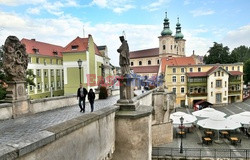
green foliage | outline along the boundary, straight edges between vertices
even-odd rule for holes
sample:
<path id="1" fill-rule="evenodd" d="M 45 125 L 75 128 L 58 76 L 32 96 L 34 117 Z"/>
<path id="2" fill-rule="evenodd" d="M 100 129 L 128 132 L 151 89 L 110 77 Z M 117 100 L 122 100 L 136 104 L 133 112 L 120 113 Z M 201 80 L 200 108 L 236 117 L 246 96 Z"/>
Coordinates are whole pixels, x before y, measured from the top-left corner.
<path id="1" fill-rule="evenodd" d="M 108 96 L 107 88 L 105 86 L 101 86 L 100 88 L 99 99 L 106 99 Z"/>
<path id="2" fill-rule="evenodd" d="M 30 69 L 26 71 L 26 86 L 29 85 L 35 86 L 34 80 L 35 76 L 35 73 L 34 75 L 33 70 L 30 70 Z"/>
<path id="3" fill-rule="evenodd" d="M 219 44 L 215 42 L 214 43 L 213 47 L 209 47 L 211 48 L 208 50 L 209 55 L 208 56 L 204 56 L 204 59 L 203 60 L 205 64 L 214 64 L 218 63 L 223 64 L 232 63 L 232 60 L 230 56 L 229 48 L 227 46 L 223 47 L 223 44 Z"/>
<path id="4" fill-rule="evenodd" d="M 234 63 L 237 62 L 246 62 L 249 58 L 250 60 L 250 48 L 249 48 L 245 46 L 239 46 L 241 47 L 234 48 L 234 49 L 231 54 L 230 56 Z"/>
<path id="5" fill-rule="evenodd" d="M 249 81 L 250 83 L 250 59 L 248 59 L 244 64 L 244 68 L 243 66 L 244 70 L 243 73 L 244 71 L 244 82 L 246 85 Z"/>

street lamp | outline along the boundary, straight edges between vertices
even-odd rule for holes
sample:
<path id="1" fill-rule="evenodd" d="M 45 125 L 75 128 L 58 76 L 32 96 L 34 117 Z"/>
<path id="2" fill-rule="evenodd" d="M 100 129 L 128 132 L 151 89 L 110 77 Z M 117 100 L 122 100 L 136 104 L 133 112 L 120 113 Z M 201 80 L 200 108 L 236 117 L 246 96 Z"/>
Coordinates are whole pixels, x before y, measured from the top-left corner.
<path id="1" fill-rule="evenodd" d="M 80 58 L 77 62 L 79 67 L 79 71 L 80 81 L 81 84 L 81 72 L 82 60 Z"/>
<path id="2" fill-rule="evenodd" d="M 182 143 L 183 131 L 183 124 L 184 118 L 182 117 L 180 118 L 181 126 L 181 140 L 180 149 L 180 153 L 183 153 L 183 147 Z"/>

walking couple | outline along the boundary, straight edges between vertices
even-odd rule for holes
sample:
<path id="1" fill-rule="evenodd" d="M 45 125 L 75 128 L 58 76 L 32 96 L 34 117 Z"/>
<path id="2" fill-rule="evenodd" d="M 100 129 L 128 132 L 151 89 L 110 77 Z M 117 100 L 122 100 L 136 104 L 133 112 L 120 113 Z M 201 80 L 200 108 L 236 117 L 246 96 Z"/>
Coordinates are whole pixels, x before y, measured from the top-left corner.
<path id="1" fill-rule="evenodd" d="M 93 112 L 94 108 L 95 92 L 94 94 L 93 89 L 90 89 L 88 93 L 86 89 L 86 88 L 83 87 L 82 82 L 80 85 L 80 88 L 78 88 L 77 93 L 77 98 L 79 101 L 80 112 L 83 112 L 84 114 L 85 110 L 85 99 L 87 95 L 88 97 L 88 98 L 91 108 L 91 112 Z"/>

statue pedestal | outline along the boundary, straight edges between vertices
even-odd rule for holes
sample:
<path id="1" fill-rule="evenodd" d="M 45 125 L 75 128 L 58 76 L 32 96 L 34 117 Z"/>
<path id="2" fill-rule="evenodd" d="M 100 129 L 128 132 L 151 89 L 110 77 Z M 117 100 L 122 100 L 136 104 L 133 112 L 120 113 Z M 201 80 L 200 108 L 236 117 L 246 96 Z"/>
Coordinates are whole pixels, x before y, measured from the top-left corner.
<path id="1" fill-rule="evenodd" d="M 117 106 L 118 105 L 120 106 L 120 110 L 126 110 L 135 111 L 139 104 L 139 102 L 135 99 L 134 98 L 134 85 L 131 83 L 136 79 L 129 75 L 127 75 L 124 77 L 116 78 L 119 80 L 120 84 L 120 98 L 117 102 Z"/>
<path id="2" fill-rule="evenodd" d="M 8 103 L 12 103 L 13 105 L 13 110 L 12 108 L 13 114 L 13 118 L 14 118 L 21 115 L 26 114 L 29 112 L 29 105 L 27 95 L 25 89 L 25 85 L 24 87 L 25 82 L 23 81 L 11 81 L 6 83 L 8 84 L 6 99 L 4 101 Z"/>

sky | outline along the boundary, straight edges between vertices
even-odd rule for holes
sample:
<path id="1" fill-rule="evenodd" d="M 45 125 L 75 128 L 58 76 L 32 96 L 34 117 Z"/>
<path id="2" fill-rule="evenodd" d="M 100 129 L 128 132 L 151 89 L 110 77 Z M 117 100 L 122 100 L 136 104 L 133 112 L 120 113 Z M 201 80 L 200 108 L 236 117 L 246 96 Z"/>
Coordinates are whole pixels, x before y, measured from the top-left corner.
<path id="1" fill-rule="evenodd" d="M 124 32 L 131 51 L 153 48 L 159 47 L 159 37 L 163 27 L 163 21 L 166 11 L 170 22 L 170 27 L 174 36 L 176 29 L 177 17 L 179 17 L 183 33 L 186 40 L 186 56 L 190 56 L 194 50 L 196 55 L 205 55 L 214 42 L 221 43 L 225 46 L 227 46 L 232 50 L 236 47 L 243 45 L 250 47 L 250 0 L 59 0 L 55 1 L 51 0 L 0 0 L 0 45 L 3 45 L 6 39 L 10 35 L 16 35 L 19 39 L 26 38 L 30 39 L 34 38 L 38 41 L 64 46 L 77 37 L 87 37 L 89 33 L 93 36 L 94 40 L 97 45 L 106 45 L 108 48 L 108 54 L 111 59 L 111 63 L 117 66 L 119 65 L 119 55 L 116 51 L 120 44 L 119 37 Z"/>

